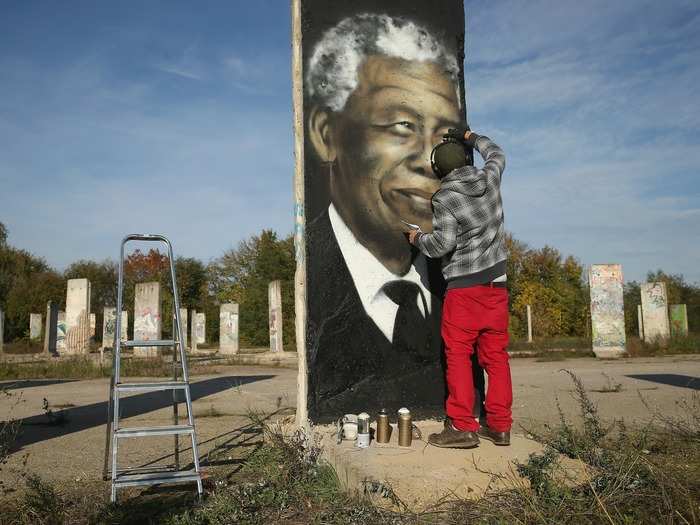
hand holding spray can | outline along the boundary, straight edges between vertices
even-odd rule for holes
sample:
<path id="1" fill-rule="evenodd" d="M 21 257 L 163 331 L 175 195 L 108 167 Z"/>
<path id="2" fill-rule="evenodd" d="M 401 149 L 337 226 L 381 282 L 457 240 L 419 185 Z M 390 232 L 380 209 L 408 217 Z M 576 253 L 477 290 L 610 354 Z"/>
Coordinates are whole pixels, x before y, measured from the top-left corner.
<path id="1" fill-rule="evenodd" d="M 399 446 L 404 447 L 410 447 L 412 442 L 412 420 L 410 411 L 406 408 L 401 408 L 398 412 L 398 428 L 399 434 L 398 438 Z"/>

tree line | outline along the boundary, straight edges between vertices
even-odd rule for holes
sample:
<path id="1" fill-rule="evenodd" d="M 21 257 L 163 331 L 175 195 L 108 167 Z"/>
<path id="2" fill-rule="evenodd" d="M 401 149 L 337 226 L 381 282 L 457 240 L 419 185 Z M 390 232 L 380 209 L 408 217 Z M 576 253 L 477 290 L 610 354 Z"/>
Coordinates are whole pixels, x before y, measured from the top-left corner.
<path id="1" fill-rule="evenodd" d="M 284 349 L 295 349 L 294 319 L 294 260 L 293 237 L 279 238 L 275 231 L 265 230 L 259 234 L 251 237 L 207 264 L 195 258 L 176 257 L 175 264 L 181 307 L 206 313 L 206 341 L 219 341 L 219 307 L 221 303 L 234 302 L 239 304 L 239 334 L 241 346 L 262 347 L 269 345 L 268 320 L 268 285 L 271 280 L 282 280 Z M 45 313 L 48 300 L 56 302 L 61 310 L 65 310 L 67 279 L 86 278 L 91 282 L 91 311 L 96 314 L 96 332 L 100 338 L 104 306 L 116 306 L 118 262 L 108 259 L 101 261 L 79 260 L 68 266 L 62 273 L 49 266 L 45 260 L 26 251 L 7 245 L 7 229 L 0 222 L 0 307 L 5 313 L 5 341 L 11 341 L 28 337 L 30 313 Z M 172 290 L 167 256 L 153 249 L 147 252 L 136 250 L 128 255 L 125 261 L 124 309 L 129 312 L 129 331 L 133 330 L 134 293 L 136 283 L 154 281 L 161 283 L 162 308 L 161 313 L 164 338 L 172 334 L 173 316 Z"/>
<path id="2" fill-rule="evenodd" d="M 268 283 L 274 280 L 282 280 L 285 349 L 295 349 L 294 316 L 294 276 L 295 266 L 293 236 L 281 238 L 272 230 L 263 230 L 206 264 L 195 258 L 177 257 L 175 263 L 181 307 L 206 313 L 206 341 L 218 341 L 220 303 L 232 302 L 239 303 L 239 334 L 241 347 L 268 346 Z M 508 235 L 507 240 L 508 259 L 507 268 L 511 304 L 510 331 L 514 338 L 524 338 L 527 332 L 526 305 L 531 305 L 534 337 L 590 337 L 590 298 L 586 273 L 580 262 L 572 256 L 565 256 L 551 246 L 535 249 Z M 59 273 L 41 258 L 7 244 L 7 229 L 0 222 L 0 307 L 5 313 L 5 340 L 10 341 L 28 336 L 30 313 L 45 313 L 47 301 L 52 300 L 65 310 L 66 281 L 72 278 L 88 278 L 91 283 L 91 309 L 97 316 L 97 334 L 101 333 L 103 307 L 116 305 L 117 262 L 110 260 L 99 261 L 78 260 Z M 130 331 L 133 326 L 134 287 L 137 282 L 156 281 L 161 282 L 163 331 L 165 337 L 172 333 L 172 295 L 167 257 L 156 250 L 145 252 L 135 250 L 125 260 L 125 308 L 129 313 Z M 687 304 L 691 329 L 700 325 L 700 286 L 686 282 L 682 275 L 670 275 L 658 270 L 648 274 L 647 281 L 664 281 L 667 285 L 669 304 Z M 626 329 L 629 334 L 637 334 L 637 306 L 640 302 L 640 282 L 630 281 L 624 287 Z"/>

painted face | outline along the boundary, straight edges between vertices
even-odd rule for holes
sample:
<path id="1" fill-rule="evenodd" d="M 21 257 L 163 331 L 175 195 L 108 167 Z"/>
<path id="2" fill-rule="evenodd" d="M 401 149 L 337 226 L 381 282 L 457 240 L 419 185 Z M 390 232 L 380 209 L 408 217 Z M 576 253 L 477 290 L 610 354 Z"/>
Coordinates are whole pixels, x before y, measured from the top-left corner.
<path id="1" fill-rule="evenodd" d="M 360 67 L 358 86 L 349 98 L 343 111 L 333 117 L 331 126 L 336 149 L 336 172 L 331 180 L 332 201 L 340 214 L 359 240 L 395 274 L 405 273 L 410 265 L 411 253 L 403 233 L 406 229 L 401 220 L 420 225 L 424 231 L 431 231 L 432 212 L 430 199 L 440 186 L 430 166 L 430 152 L 450 127 L 456 127 L 460 118 L 456 86 L 439 66 L 432 63 L 414 62 L 373 55 Z"/>

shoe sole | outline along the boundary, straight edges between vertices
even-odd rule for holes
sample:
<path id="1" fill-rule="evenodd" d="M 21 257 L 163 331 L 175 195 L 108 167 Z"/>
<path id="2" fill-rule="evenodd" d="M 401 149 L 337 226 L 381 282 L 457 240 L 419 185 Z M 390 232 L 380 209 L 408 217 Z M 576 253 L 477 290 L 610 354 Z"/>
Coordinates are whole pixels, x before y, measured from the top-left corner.
<path id="1" fill-rule="evenodd" d="M 449 444 L 451 445 L 444 444 L 446 445 L 434 443 L 429 441 L 429 444 L 436 447 L 441 448 L 449 448 L 468 449 L 475 448 L 479 446 L 479 443 L 472 444 L 468 445 L 464 444 Z"/>

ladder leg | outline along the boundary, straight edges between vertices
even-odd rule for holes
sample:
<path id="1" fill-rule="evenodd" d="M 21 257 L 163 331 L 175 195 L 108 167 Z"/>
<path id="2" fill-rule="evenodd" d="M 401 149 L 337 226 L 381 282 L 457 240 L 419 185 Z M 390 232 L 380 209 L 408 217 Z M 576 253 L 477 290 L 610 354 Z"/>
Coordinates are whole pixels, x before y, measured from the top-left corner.
<path id="1" fill-rule="evenodd" d="M 198 448 L 196 434 L 196 430 L 191 433 L 192 444 L 193 462 L 196 472 L 199 473 L 200 471 Z M 189 385 L 185 390 L 186 400 L 188 415 L 188 422 L 194 429 L 194 418 L 192 412 L 192 404 L 190 390 Z"/>
<path id="2" fill-rule="evenodd" d="M 117 468 L 118 446 L 119 440 L 117 436 L 113 434 L 112 439 L 112 481 L 113 487 L 116 480 L 117 474 Z M 114 401 L 113 406 L 114 413 L 113 430 L 117 430 L 119 427 L 118 421 L 119 415 L 119 394 L 115 389 Z"/>
<path id="3" fill-rule="evenodd" d="M 173 425 L 179 425 L 178 402 L 178 395 L 177 391 L 172 391 L 173 399 Z M 174 436 L 174 461 L 176 470 L 180 470 L 179 445 L 179 437 L 176 433 Z M 178 362 L 177 355 L 177 347 L 180 345 L 173 345 L 173 380 L 178 381 L 178 370 L 177 366 Z M 175 317 L 175 325 L 173 328 L 173 339 L 178 340 L 177 332 L 179 332 L 177 315 Z"/>
<path id="4" fill-rule="evenodd" d="M 114 354 L 113 356 L 112 372 L 110 378 L 110 386 L 108 399 L 107 416 L 106 428 L 105 449 L 103 468 L 103 479 L 106 480 L 110 479 L 108 470 L 109 468 L 109 457 L 111 450 L 112 441 L 111 437 L 112 425 L 112 399 L 114 395 Z"/>

